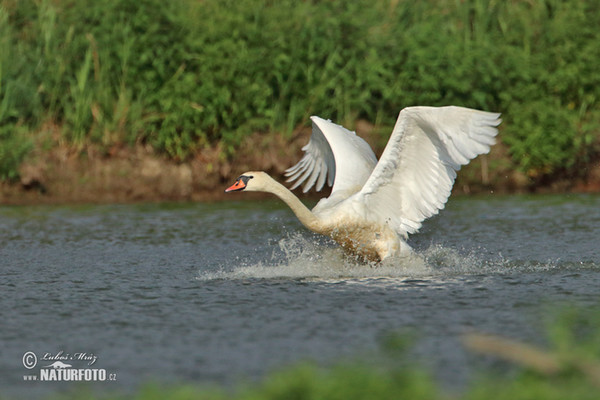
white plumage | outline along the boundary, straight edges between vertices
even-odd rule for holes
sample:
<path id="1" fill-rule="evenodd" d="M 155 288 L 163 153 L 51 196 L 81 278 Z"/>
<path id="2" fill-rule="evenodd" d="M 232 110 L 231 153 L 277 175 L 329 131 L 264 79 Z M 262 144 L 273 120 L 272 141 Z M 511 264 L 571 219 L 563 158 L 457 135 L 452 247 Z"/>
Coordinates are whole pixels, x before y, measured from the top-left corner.
<path id="1" fill-rule="evenodd" d="M 251 190 L 272 192 L 284 200 L 309 229 L 332 237 L 348 250 L 369 259 L 380 260 L 410 250 L 402 238 L 418 230 L 424 220 L 438 213 L 444 206 L 450 194 L 458 170 L 478 155 L 486 153 L 495 142 L 500 114 L 453 106 L 438 107 L 406 107 L 400 113 L 393 131 L 379 162 L 368 144 L 354 133 L 341 126 L 318 117 L 312 117 L 313 131 L 309 143 L 303 147 L 305 154 L 297 164 L 286 171 L 288 182 L 294 182 L 292 189 L 302 185 L 304 193 L 314 187 L 320 191 L 326 182 L 332 189 L 331 195 L 318 203 L 311 212 L 289 191 L 262 172 L 247 172 L 228 190 Z M 236 186 L 242 177 L 248 177 L 242 188 Z"/>

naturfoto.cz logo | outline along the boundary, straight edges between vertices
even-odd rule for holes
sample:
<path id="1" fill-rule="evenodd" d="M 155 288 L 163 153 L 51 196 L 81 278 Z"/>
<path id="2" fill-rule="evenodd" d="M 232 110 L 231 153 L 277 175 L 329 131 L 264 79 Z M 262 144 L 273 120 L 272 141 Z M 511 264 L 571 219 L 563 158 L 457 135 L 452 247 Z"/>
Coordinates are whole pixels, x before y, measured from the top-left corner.
<path id="1" fill-rule="evenodd" d="M 96 363 L 98 357 L 91 353 L 78 352 L 74 353 L 65 353 L 63 350 L 55 354 L 49 353 L 45 353 L 40 357 L 31 350 L 23 354 L 22 362 L 24 367 L 29 370 L 33 370 L 36 366 L 40 367 L 39 374 L 34 374 L 24 375 L 24 380 L 31 381 L 115 381 L 117 377 L 116 373 L 109 373 L 104 369 L 90 367 Z M 78 363 L 85 363 L 83 368 L 73 367 Z"/>

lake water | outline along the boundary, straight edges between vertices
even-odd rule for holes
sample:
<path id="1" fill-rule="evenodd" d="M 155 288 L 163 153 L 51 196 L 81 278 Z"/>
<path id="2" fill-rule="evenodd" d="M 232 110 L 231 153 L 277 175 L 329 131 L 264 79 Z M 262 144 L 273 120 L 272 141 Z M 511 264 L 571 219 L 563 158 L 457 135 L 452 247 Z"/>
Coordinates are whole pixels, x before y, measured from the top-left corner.
<path id="1" fill-rule="evenodd" d="M 34 398 L 74 388 L 73 382 L 39 382 L 42 371 L 59 360 L 78 369 L 104 369 L 107 380 L 90 384 L 94 390 L 128 392 L 147 382 L 229 384 L 260 378 L 270 371 L 307 359 L 326 365 L 350 358 L 376 357 L 382 338 L 395 332 L 417 332 L 411 355 L 416 363 L 431 369 L 444 387 L 460 387 L 472 376 L 478 357 L 462 348 L 460 334 L 471 331 L 494 333 L 544 345 L 544 325 L 553 311 L 565 304 L 596 308 L 600 303 L 600 196 L 584 195 L 453 197 L 442 214 L 429 220 L 409 241 L 426 262 L 395 262 L 379 266 L 362 265 L 347 257 L 330 241 L 307 232 L 288 209 L 277 201 L 243 201 L 244 195 L 231 195 L 236 201 L 204 204 L 120 205 L 61 207 L 0 207 L 0 390 L 12 398 Z"/>

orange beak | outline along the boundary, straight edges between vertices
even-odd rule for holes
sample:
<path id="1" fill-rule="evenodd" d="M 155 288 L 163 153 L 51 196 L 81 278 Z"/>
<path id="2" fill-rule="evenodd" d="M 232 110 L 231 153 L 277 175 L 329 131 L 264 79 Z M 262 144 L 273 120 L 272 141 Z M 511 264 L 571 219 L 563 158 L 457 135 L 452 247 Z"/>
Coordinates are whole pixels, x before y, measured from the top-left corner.
<path id="1" fill-rule="evenodd" d="M 242 179 L 238 179 L 234 184 L 225 190 L 225 192 L 239 191 L 243 190 L 246 186 L 246 185 Z"/>

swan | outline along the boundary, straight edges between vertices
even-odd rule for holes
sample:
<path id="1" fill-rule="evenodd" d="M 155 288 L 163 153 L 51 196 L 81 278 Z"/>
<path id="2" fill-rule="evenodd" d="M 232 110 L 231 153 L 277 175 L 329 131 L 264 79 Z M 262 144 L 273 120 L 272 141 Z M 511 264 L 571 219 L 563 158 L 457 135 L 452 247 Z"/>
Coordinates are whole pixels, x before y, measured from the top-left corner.
<path id="1" fill-rule="evenodd" d="M 294 182 L 290 190 L 263 171 L 244 172 L 225 192 L 246 191 L 268 192 L 277 196 L 289 206 L 303 225 L 312 231 L 331 237 L 348 252 L 368 261 L 382 261 L 391 257 L 411 254 L 412 250 L 406 242 L 408 235 L 417 232 L 424 220 L 436 214 L 445 206 L 459 169 L 480 154 L 488 153 L 498 131 L 496 127 L 501 123 L 500 114 L 455 106 L 436 107 L 416 106 L 402 109 L 379 162 L 368 144 L 353 132 L 328 120 L 312 115 L 312 134 L 307 145 L 302 148 L 304 155 L 298 163 L 285 171 L 287 182 Z M 290 191 L 303 184 L 303 193 L 314 187 L 319 192 L 326 183 L 332 187 L 330 196 L 320 200 L 311 211 Z"/>

